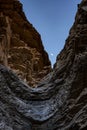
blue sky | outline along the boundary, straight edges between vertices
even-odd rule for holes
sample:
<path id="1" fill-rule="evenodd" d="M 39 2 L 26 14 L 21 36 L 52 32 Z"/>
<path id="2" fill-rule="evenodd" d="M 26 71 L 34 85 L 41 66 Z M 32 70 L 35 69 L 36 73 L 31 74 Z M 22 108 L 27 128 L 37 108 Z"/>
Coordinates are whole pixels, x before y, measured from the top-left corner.
<path id="1" fill-rule="evenodd" d="M 74 21 L 75 16 L 77 9 L 77 4 L 78 4 L 82 1 L 80 0 L 21 0 L 19 1 L 23 4 L 23 8 L 27 18 L 33 25 L 40 34 L 41 36 L 42 41 L 46 51 L 48 52 L 50 60 L 51 60 L 52 64 L 54 64 L 56 60 L 56 56 L 57 56 L 64 46 L 66 38 L 68 37 L 69 31 Z"/>

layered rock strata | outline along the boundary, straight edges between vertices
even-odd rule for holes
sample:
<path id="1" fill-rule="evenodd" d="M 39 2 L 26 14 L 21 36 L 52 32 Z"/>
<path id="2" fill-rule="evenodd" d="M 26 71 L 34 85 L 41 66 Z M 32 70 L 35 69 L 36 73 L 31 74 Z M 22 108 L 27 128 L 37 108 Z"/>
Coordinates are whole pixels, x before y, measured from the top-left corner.
<path id="1" fill-rule="evenodd" d="M 87 1 L 83 0 L 79 6 L 78 4 L 78 11 L 75 18 L 75 22 L 73 26 L 70 31 L 69 36 L 66 41 L 64 48 L 61 52 L 57 57 L 57 60 L 53 70 L 53 72 L 49 73 L 49 75 L 45 77 L 43 81 L 39 83 L 38 88 L 31 88 L 23 83 L 24 82 L 20 81 L 18 77 L 10 70 L 2 66 L 0 66 L 0 130 L 54 130 L 86 130 L 87 128 L 87 38 L 87 34 L 86 36 L 87 30 Z"/>
<path id="2" fill-rule="evenodd" d="M 0 0 L 0 63 L 6 66 L 11 68 L 19 77 L 25 81 L 30 85 L 35 86 L 40 80 L 42 78 L 51 70 L 51 65 L 49 60 L 48 55 L 44 49 L 41 39 L 40 35 L 39 34 L 32 25 L 28 22 L 22 9 L 22 4 L 17 0 Z"/>

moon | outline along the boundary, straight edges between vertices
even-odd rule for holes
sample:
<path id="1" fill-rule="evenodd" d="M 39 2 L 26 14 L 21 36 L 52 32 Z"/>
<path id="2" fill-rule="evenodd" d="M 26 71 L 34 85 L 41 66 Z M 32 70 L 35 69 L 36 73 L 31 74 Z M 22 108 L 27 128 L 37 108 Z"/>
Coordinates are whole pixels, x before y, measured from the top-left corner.
<path id="1" fill-rule="evenodd" d="M 53 52 L 52 54 L 51 52 L 51 56 L 54 56 Z"/>

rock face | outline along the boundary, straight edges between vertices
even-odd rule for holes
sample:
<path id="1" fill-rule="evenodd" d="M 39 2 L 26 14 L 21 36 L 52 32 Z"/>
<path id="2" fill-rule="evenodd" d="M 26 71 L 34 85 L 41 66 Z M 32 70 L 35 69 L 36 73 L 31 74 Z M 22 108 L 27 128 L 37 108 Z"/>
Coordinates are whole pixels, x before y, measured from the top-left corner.
<path id="1" fill-rule="evenodd" d="M 87 1 L 83 0 L 79 6 L 78 4 L 78 11 L 75 18 L 75 22 L 72 27 L 70 31 L 69 36 L 66 41 L 64 48 L 61 52 L 57 57 L 57 60 L 53 70 L 54 71 L 48 74 L 44 79 L 38 86 L 37 88 L 31 88 L 18 79 L 18 77 L 10 70 L 2 66 L 0 66 L 0 130 L 87 130 Z"/>
<path id="2" fill-rule="evenodd" d="M 35 86 L 39 81 L 42 78 L 51 70 L 51 65 L 49 60 L 48 55 L 44 49 L 40 36 L 33 26 L 27 20 L 23 11 L 22 10 L 22 4 L 17 0 L 0 0 L 0 63 L 5 65 L 5 66 L 9 67 L 20 77 L 30 85 Z"/>

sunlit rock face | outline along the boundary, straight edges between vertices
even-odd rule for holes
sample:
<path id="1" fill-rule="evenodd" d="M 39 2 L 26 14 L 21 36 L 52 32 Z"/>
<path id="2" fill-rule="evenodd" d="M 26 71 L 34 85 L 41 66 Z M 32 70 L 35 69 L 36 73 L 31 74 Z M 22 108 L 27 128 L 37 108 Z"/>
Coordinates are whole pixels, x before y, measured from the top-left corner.
<path id="1" fill-rule="evenodd" d="M 40 80 L 42 78 L 51 70 L 51 65 L 49 60 L 48 55 L 44 49 L 41 39 L 40 35 L 39 34 L 32 25 L 28 22 L 24 13 L 22 9 L 22 5 L 19 1 L 15 0 L 0 0 L 0 63 L 6 66 L 11 68 L 18 76 L 30 85 L 33 86 L 35 86 Z"/>
<path id="2" fill-rule="evenodd" d="M 0 130 L 54 130 L 87 130 L 87 12 L 83 7 L 85 6 L 86 9 L 87 1 L 83 0 L 81 4 L 79 5 L 78 6 L 78 10 L 76 15 L 74 24 L 70 30 L 69 36 L 66 41 L 64 48 L 58 56 L 54 67 L 52 72 L 47 75 L 43 80 L 44 81 L 40 82 L 37 88 L 32 88 L 23 83 L 12 71 L 2 66 L 0 66 Z"/>

